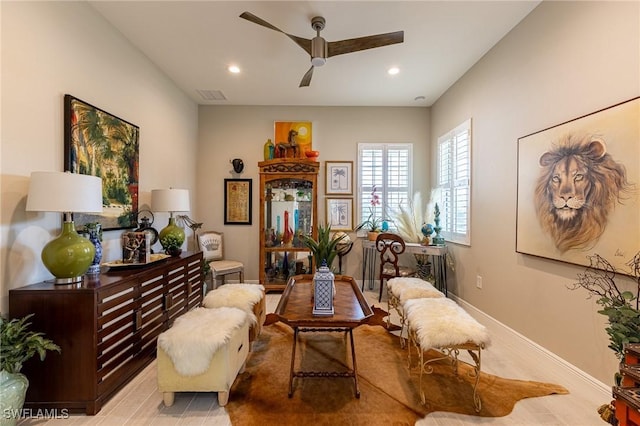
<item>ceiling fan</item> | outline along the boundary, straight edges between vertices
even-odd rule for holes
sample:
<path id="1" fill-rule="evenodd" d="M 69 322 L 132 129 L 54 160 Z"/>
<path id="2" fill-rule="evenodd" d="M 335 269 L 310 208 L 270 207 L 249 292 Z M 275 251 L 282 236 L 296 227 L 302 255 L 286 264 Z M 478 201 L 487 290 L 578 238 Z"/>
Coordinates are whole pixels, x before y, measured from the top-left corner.
<path id="1" fill-rule="evenodd" d="M 284 34 L 292 40 L 309 54 L 311 58 L 311 68 L 306 72 L 301 81 L 299 87 L 309 87 L 314 68 L 325 64 L 327 58 L 338 55 L 400 43 L 404 42 L 404 32 L 400 31 L 368 36 L 331 42 L 328 42 L 320 36 L 320 32 L 325 26 L 325 18 L 318 16 L 311 18 L 311 27 L 317 32 L 317 36 L 310 40 L 305 38 L 295 36 L 287 33 L 249 12 L 243 12 L 240 17 L 254 23 Z"/>

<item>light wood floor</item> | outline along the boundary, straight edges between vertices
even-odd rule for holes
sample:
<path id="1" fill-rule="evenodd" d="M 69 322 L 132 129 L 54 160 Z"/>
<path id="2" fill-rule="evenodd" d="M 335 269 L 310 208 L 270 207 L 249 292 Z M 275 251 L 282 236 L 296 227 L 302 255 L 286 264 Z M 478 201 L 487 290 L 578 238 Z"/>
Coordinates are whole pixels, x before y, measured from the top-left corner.
<path id="1" fill-rule="evenodd" d="M 419 426 L 437 425 L 446 426 L 469 425 L 543 425 L 602 426 L 606 424 L 598 416 L 596 408 L 612 399 L 607 392 L 589 385 L 581 378 L 572 372 L 560 367 L 555 363 L 517 347 L 517 343 L 492 334 L 492 345 L 482 353 L 482 371 L 509 378 L 550 382 L 562 385 L 570 391 L 570 395 L 556 395 L 519 401 L 510 415 L 500 418 L 484 418 L 446 413 L 433 413 L 418 422 Z M 225 409 L 218 406 L 216 393 L 189 393 L 177 394 L 175 404 L 168 408 L 164 406 L 156 387 L 155 361 L 105 405 L 96 416 L 72 415 L 66 419 L 23 419 L 18 424 L 22 426 L 41 425 L 73 426 L 84 425 L 118 426 L 123 425 L 231 425 Z M 267 294 L 267 312 L 273 312 L 279 299 L 280 294 Z M 378 305 L 376 292 L 366 291 L 365 294 L 371 303 L 387 309 L 385 300 Z"/>

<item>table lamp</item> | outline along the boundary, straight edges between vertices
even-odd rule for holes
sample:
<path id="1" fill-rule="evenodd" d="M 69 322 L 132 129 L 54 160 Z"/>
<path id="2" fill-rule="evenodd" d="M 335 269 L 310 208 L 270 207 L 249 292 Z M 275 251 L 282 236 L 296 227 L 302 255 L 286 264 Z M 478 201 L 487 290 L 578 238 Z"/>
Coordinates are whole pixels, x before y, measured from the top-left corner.
<path id="1" fill-rule="evenodd" d="M 180 247 L 184 243 L 185 237 L 184 229 L 176 225 L 175 219 L 173 214 L 177 212 L 186 212 L 190 211 L 189 191 L 185 189 L 157 189 L 151 191 L 151 207 L 153 211 L 162 212 L 170 212 L 169 224 L 159 232 L 159 238 L 162 245 L 165 250 L 170 250 L 168 243 L 174 244 Z"/>
<path id="2" fill-rule="evenodd" d="M 95 253 L 95 247 L 88 239 L 83 237 L 76 232 L 71 213 L 102 213 L 102 181 L 100 177 L 66 172 L 32 172 L 26 207 L 26 211 L 59 212 L 63 213 L 64 220 L 61 234 L 55 239 L 46 244 L 42 250 L 41 257 L 44 265 L 55 278 L 55 284 L 67 284 L 81 282 L 83 274 L 87 271 L 93 261 Z"/>

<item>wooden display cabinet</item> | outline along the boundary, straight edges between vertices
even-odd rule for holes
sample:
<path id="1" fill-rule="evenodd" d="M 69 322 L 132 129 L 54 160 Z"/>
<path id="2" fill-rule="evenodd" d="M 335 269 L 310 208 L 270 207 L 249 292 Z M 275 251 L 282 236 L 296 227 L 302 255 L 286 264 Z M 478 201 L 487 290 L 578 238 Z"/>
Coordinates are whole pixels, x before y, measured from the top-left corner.
<path id="1" fill-rule="evenodd" d="M 290 275 L 309 274 L 313 269 L 311 254 L 300 237 L 304 235 L 317 239 L 317 177 L 319 170 L 319 162 L 305 159 L 283 158 L 259 162 L 260 176 L 260 258 L 259 279 L 267 291 L 283 291 Z"/>

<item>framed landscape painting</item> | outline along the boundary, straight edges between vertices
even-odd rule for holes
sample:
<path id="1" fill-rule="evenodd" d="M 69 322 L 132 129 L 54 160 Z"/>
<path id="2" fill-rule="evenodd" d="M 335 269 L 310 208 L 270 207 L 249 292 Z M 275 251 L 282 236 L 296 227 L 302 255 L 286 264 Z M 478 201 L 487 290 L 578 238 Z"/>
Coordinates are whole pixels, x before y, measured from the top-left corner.
<path id="1" fill-rule="evenodd" d="M 516 247 L 517 252 L 588 266 L 590 255 L 597 254 L 605 258 L 622 274 L 629 268 L 624 265 L 640 250 L 640 97 L 630 100 L 534 133 L 518 139 L 518 161 Z"/>
<path id="2" fill-rule="evenodd" d="M 91 222 L 100 222 L 104 230 L 133 228 L 137 227 L 138 200 L 139 136 L 139 127 L 70 95 L 64 95 L 64 171 L 102 177 L 103 214 L 88 214 L 74 213 L 74 224 L 79 228 Z"/>

